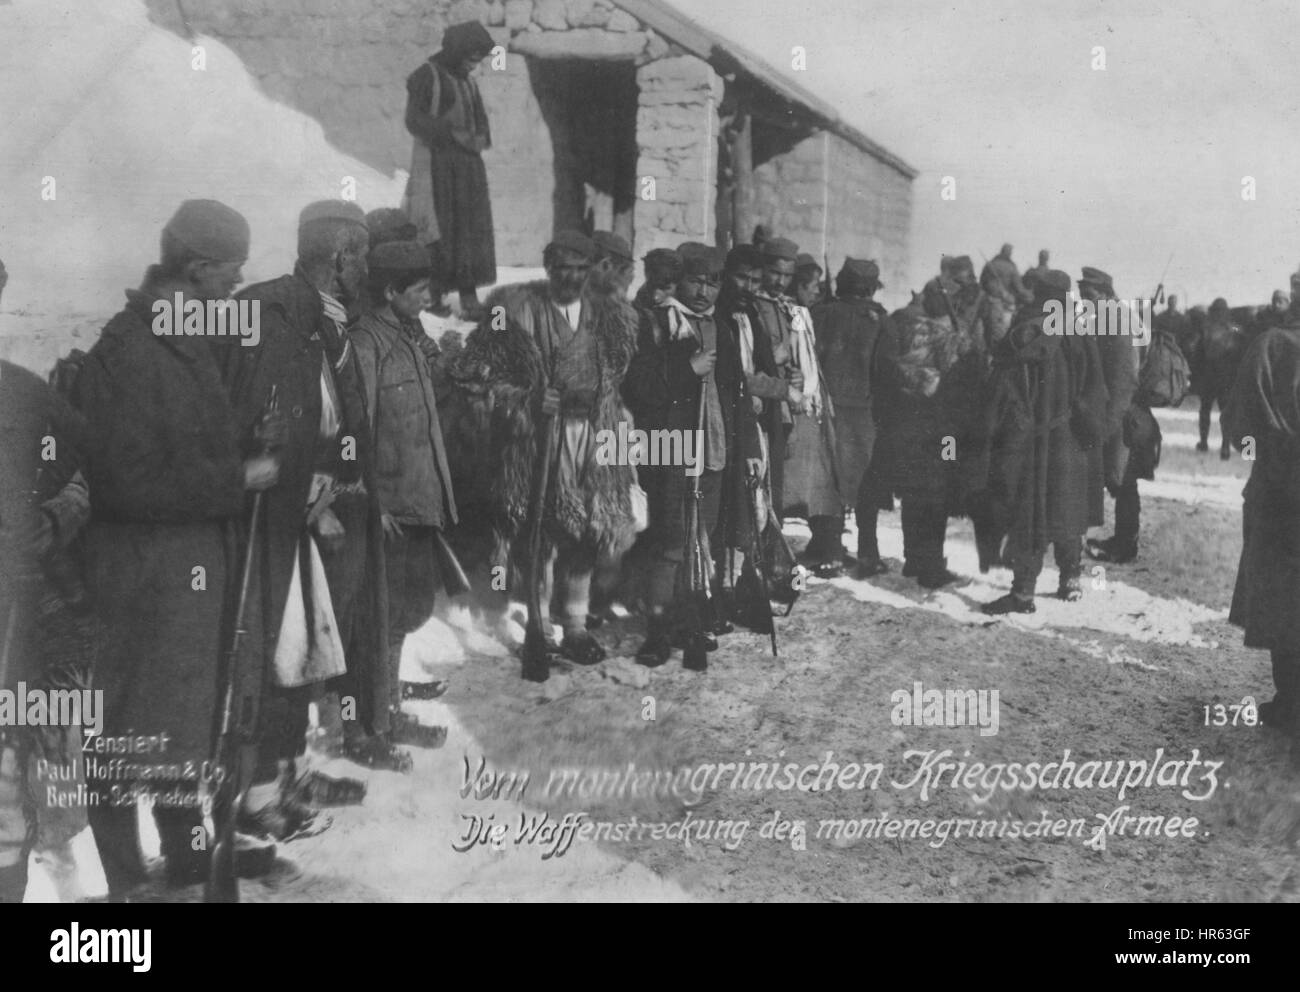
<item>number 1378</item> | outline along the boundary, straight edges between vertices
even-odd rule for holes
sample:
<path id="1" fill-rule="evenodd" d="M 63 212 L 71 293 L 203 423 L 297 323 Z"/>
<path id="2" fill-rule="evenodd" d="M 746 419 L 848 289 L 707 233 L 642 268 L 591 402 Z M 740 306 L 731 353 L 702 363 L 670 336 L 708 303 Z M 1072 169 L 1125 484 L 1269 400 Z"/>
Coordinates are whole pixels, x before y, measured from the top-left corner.
<path id="1" fill-rule="evenodd" d="M 1255 726 L 1258 722 L 1258 712 L 1255 698 L 1248 696 L 1238 703 L 1228 705 L 1220 704 L 1208 704 L 1203 707 L 1204 715 L 1204 722 L 1206 726 L 1225 726 L 1230 724 L 1235 727 L 1240 723 L 1249 726 Z"/>

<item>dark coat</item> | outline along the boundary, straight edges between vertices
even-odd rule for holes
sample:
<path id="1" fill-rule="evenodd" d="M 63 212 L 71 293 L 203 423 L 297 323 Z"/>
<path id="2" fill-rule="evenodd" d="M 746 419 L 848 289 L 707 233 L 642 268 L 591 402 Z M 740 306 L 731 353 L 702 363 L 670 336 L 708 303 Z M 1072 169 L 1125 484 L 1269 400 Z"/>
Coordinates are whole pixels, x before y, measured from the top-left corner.
<path id="1" fill-rule="evenodd" d="M 1041 555 L 1050 542 L 1077 542 L 1089 525 L 1089 496 L 1094 487 L 1087 451 L 1101 444 L 1106 398 L 1095 341 L 1089 337 L 1047 335 L 1043 331 L 1043 317 L 1039 314 L 1019 321 L 995 348 L 986 419 L 990 455 L 987 491 L 1010 523 L 1006 554 L 1013 560 Z"/>
<path id="2" fill-rule="evenodd" d="M 714 308 L 720 324 L 728 328 L 739 353 L 740 330 L 736 315 L 745 314 L 753 331 L 753 352 L 754 372 L 746 377 L 746 388 L 759 425 L 771 437 L 779 432 L 783 424 L 789 387 L 782 368 L 775 362 L 770 336 L 766 334 L 756 308 L 752 302 L 742 302 L 733 298 L 725 285 Z"/>
<path id="3" fill-rule="evenodd" d="M 668 336 L 666 310 L 640 309 L 636 351 L 623 384 L 623 395 L 639 430 L 695 431 L 698 427 L 702 379 L 692 370 L 690 360 L 700 347 L 692 337 L 672 342 Z M 726 462 L 721 513 L 728 528 L 731 546 L 739 546 L 736 537 L 748 534 L 748 514 L 745 507 L 744 460 L 758 457 L 757 424 L 747 390 L 737 343 L 731 326 L 715 319 L 717 354 L 714 376 L 721 405 L 726 439 Z M 638 477 L 649 498 L 654 539 L 666 546 L 685 546 L 684 507 L 693 481 L 679 466 L 645 466 L 638 468 Z M 673 523 L 664 527 L 665 518 Z"/>
<path id="4" fill-rule="evenodd" d="M 242 347 L 236 340 L 220 343 L 224 378 L 241 438 L 251 438 L 275 385 L 279 410 L 287 416 L 289 437 L 281 451 L 279 482 L 264 494 L 256 577 L 259 631 L 267 665 L 273 660 L 294 567 L 306 523 L 308 494 L 315 471 L 332 471 L 340 484 L 363 483 L 366 492 L 375 492 L 373 460 L 355 356 L 325 315 L 318 291 L 299 274 L 248 287 L 237 298 L 260 302 L 261 338 L 258 347 Z M 375 500 L 359 494 L 340 498 L 356 505 L 338 506 L 335 513 L 345 525 L 364 521 L 365 537 L 350 530 L 346 548 L 332 554 L 322 551 L 329 572 L 357 576 L 345 589 L 336 581 L 331 593 L 351 673 L 362 682 L 364 719 L 370 720 L 368 686 L 386 671 L 388 611 L 379 507 Z M 320 438 L 322 361 L 328 356 L 339 399 L 341 425 L 337 441 L 326 446 Z M 336 555 L 364 556 L 364 566 L 337 567 Z"/>
<path id="5" fill-rule="evenodd" d="M 1267 330 L 1255 340 L 1244 357 L 1223 418 L 1224 431 L 1239 450 L 1247 438 L 1253 438 L 1255 458 L 1244 496 L 1243 519 L 1243 543 L 1229 621 L 1244 628 L 1246 646 L 1295 654 L 1300 651 L 1300 312 L 1292 309 L 1284 326 Z"/>
<path id="6" fill-rule="evenodd" d="M 766 438 L 770 461 L 784 461 L 786 434 L 783 418 L 789 387 L 774 359 L 771 342 L 765 333 L 752 303 L 737 300 L 725 284 L 714 307 L 719 326 L 734 344 L 743 379 L 743 402 L 748 404 L 754 431 L 741 427 L 737 434 L 739 449 L 734 460 L 729 452 L 729 465 L 723 487 L 723 515 L 729 543 L 738 548 L 745 548 L 751 539 L 752 521 L 751 502 L 743 460 L 750 457 L 761 458 L 762 454 L 758 431 Z M 753 374 L 744 374 L 739 315 L 747 317 L 753 333 Z"/>
<path id="7" fill-rule="evenodd" d="M 412 135 L 427 148 L 430 159 L 429 175 L 423 175 L 423 169 L 413 169 L 411 182 L 429 182 L 440 235 L 433 250 L 435 279 L 440 289 L 464 289 L 496 283 L 494 228 L 487 175 L 480 149 L 491 146 L 490 130 L 478 87 L 472 77 L 458 82 L 437 55 L 421 65 L 407 79 L 408 99 L 404 122 Z M 462 109 L 477 124 L 468 131 L 452 123 L 462 108 L 455 106 L 461 90 L 467 92 L 470 106 Z"/>
<path id="8" fill-rule="evenodd" d="M 1114 494 L 1123 482 L 1130 454 L 1125 438 L 1125 425 L 1137 391 L 1139 378 L 1140 356 L 1131 337 L 1116 335 L 1098 335 L 1094 340 L 1108 397 L 1102 426 L 1104 440 L 1102 445 L 1089 449 L 1090 473 L 1096 481 L 1090 486 L 1089 507 L 1089 526 L 1102 526 L 1105 517 L 1104 500 L 1107 488 Z"/>
<path id="9" fill-rule="evenodd" d="M 512 553 L 522 557 L 523 547 L 512 548 L 515 538 L 526 532 L 539 438 L 537 430 L 543 394 L 551 374 L 552 355 L 542 337 L 543 308 L 550 308 L 547 282 L 537 282 L 503 287 L 486 300 L 484 317 L 449 368 L 459 396 L 445 429 L 449 457 L 463 506 L 473 499 L 482 502 L 494 537 L 493 562 L 505 566 Z M 584 506 L 558 506 L 553 485 L 546 512 L 548 540 L 588 544 L 603 560 L 616 561 L 632 544 L 636 531 L 630 496 L 634 477 L 632 466 L 600 465 L 593 455 L 584 476 Z M 596 340 L 599 381 L 590 414 L 593 431 L 615 431 L 625 416 L 620 389 L 636 346 L 635 312 L 625 303 L 588 293 L 583 299 L 581 322 L 592 329 Z M 505 328 L 494 328 L 494 310 L 504 308 Z M 562 416 L 551 423 L 558 432 Z"/>
<path id="10" fill-rule="evenodd" d="M 881 330 L 888 318 L 885 308 L 871 299 L 839 296 L 834 301 L 817 305 L 811 311 L 816 329 L 818 357 L 824 383 L 837 413 L 849 408 L 870 409 L 873 402 L 876 349 Z"/>
<path id="11" fill-rule="evenodd" d="M 1234 385 L 1238 368 L 1242 360 L 1248 338 L 1240 323 L 1234 320 L 1231 312 L 1220 315 L 1209 313 L 1205 318 L 1195 354 L 1189 361 L 1195 373 L 1197 395 L 1203 398 L 1224 400 Z"/>
<path id="12" fill-rule="evenodd" d="M 870 299 L 838 296 L 834 301 L 813 307 L 812 314 L 817 331 L 817 352 L 823 379 L 831 400 L 835 418 L 836 454 L 841 497 L 849 504 L 856 499 L 862 479 L 871 461 L 876 438 L 876 426 L 872 408 L 879 376 L 879 343 L 889 316 L 881 305 Z"/>
<path id="13" fill-rule="evenodd" d="M 83 507 L 72 505 L 78 484 L 69 485 L 80 467 L 90 439 L 84 418 L 38 376 L 22 367 L 0 360 L 0 616 L 7 628 L 2 636 L 11 636 L 10 664 L 0 688 L 11 688 L 19 681 L 35 681 L 41 672 L 41 651 L 31 639 L 37 628 L 37 598 L 44 590 L 41 559 L 30 543 L 44 513 L 53 529 L 52 542 L 55 547 L 65 546 L 74 536 L 84 514 Z M 45 438 L 52 438 L 53 446 L 47 449 Z M 11 634 L 8 625 L 11 617 L 15 625 Z M 78 660 L 88 666 L 89 658 Z"/>
<path id="14" fill-rule="evenodd" d="M 763 423 L 769 444 L 768 471 L 771 501 L 779 516 L 785 505 L 784 491 L 788 445 L 794 422 L 794 414 L 788 402 L 789 388 L 788 376 L 793 364 L 793 355 L 778 364 L 776 357 L 778 348 L 784 346 L 791 351 L 791 325 L 788 313 L 788 300 L 777 300 L 766 294 L 758 294 L 750 301 L 749 312 L 752 316 L 755 342 L 754 352 L 755 372 L 748 377 L 751 394 L 765 399 Z"/>
<path id="15" fill-rule="evenodd" d="M 374 451 L 377 496 L 381 512 L 392 515 L 399 523 L 444 528 L 457 521 L 455 501 L 439 416 L 433 376 L 429 361 L 410 333 L 424 334 L 417 322 L 411 332 L 373 313 L 363 316 L 349 336 L 355 353 L 362 397 L 370 431 L 370 447 Z"/>
<path id="16" fill-rule="evenodd" d="M 208 756 L 216 708 L 219 663 L 238 558 L 235 527 L 245 507 L 239 430 L 211 351 L 202 339 L 158 336 L 151 331 L 151 296 L 129 292 L 127 308 L 114 317 L 86 358 L 76 383 L 76 402 L 90 425 L 91 440 L 85 472 L 90 489 L 92 516 L 87 535 L 90 584 L 102 627 L 93 677 L 95 688 L 105 690 L 105 735 L 169 733 L 165 762 L 200 761 Z M 204 569 L 197 584 L 195 567 Z"/>
<path id="17" fill-rule="evenodd" d="M 891 315 L 888 329 L 878 343 L 882 379 L 876 405 L 877 437 L 872 471 L 873 485 L 880 495 L 911 493 L 944 503 L 950 513 L 961 513 L 965 494 L 979 486 L 967 476 L 982 477 L 986 472 L 984 443 L 980 425 L 987 375 L 987 343 L 991 334 L 987 298 L 975 288 L 963 291 L 954 307 L 958 319 L 955 328 L 951 316 L 930 316 L 916 303 Z M 955 445 L 956 459 L 944 458 L 950 437 Z"/>

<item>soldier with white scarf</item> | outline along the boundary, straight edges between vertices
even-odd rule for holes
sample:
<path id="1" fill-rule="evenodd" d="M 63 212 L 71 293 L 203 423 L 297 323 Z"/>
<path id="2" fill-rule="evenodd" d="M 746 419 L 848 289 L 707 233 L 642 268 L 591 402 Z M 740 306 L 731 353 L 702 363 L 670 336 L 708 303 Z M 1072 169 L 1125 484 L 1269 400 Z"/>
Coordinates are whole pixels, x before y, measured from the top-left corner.
<path id="1" fill-rule="evenodd" d="M 782 484 L 773 486 L 774 506 L 781 512 L 808 518 L 812 536 L 803 558 L 820 577 L 832 577 L 840 573 L 843 508 L 836 480 L 833 435 L 833 412 L 823 386 L 811 313 L 787 294 L 798 256 L 797 245 L 780 238 L 765 242 L 764 287 L 755 297 L 759 316 L 770 336 L 774 357 L 783 351 L 788 355 L 786 377 L 800 393 L 798 401 L 787 405 L 790 428 L 785 440 L 784 467 L 773 466 L 772 479 L 780 478 Z"/>

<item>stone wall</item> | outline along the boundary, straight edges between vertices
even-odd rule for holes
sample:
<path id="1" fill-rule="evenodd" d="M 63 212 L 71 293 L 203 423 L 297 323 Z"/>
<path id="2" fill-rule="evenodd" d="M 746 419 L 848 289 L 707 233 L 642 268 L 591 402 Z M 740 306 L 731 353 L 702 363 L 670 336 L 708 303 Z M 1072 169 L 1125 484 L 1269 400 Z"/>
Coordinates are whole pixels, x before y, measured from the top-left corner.
<path id="1" fill-rule="evenodd" d="M 837 271 L 846 255 L 878 261 L 886 288 L 881 299 L 907 302 L 908 243 L 911 219 L 911 182 L 891 167 L 837 135 L 817 134 L 755 168 L 755 217 L 775 233 L 798 242 L 802 250 L 820 258 L 824 230 L 831 267 Z"/>
<path id="2" fill-rule="evenodd" d="M 723 93 L 723 81 L 705 61 L 688 55 L 649 62 L 637 72 L 641 92 L 637 132 L 641 148 L 637 171 L 639 184 L 636 217 L 636 252 L 639 257 L 656 248 L 674 248 L 687 239 L 714 244 L 716 227 L 718 109 Z M 654 200 L 645 199 L 652 179 Z"/>

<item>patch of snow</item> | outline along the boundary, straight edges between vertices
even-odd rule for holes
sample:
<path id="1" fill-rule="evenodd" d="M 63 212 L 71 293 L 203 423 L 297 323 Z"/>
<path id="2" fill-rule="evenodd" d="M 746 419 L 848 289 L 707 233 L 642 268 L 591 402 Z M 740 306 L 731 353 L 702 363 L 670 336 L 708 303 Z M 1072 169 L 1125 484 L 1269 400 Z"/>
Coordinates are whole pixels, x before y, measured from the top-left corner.
<path id="1" fill-rule="evenodd" d="M 964 583 L 929 593 L 895 575 L 860 581 L 846 576 L 829 581 L 861 601 L 902 609 L 917 609 L 940 613 L 960 623 L 977 626 L 1001 621 L 1042 636 L 1064 639 L 1077 646 L 1095 645 L 1109 663 L 1151 668 L 1142 659 L 1121 651 L 1105 652 L 1096 641 L 1081 641 L 1061 632 L 1067 630 L 1089 630 L 1142 643 L 1155 643 L 1209 649 L 1218 645 L 1194 632 L 1197 625 L 1226 619 L 1227 610 L 1217 610 L 1180 598 L 1168 599 L 1150 594 L 1135 586 L 1106 577 L 1100 566 L 1084 565 L 1084 599 L 1071 604 L 1054 598 L 1060 573 L 1048 563 L 1037 581 L 1036 613 L 993 618 L 981 612 L 980 605 L 1010 592 L 1010 571 L 998 567 L 985 576 L 978 573 L 978 555 L 971 539 L 950 534 L 945 543 L 949 569 L 968 578 Z M 877 533 L 883 557 L 902 558 L 902 537 L 898 514 L 881 514 Z M 856 544 L 856 527 L 850 522 L 846 541 L 851 548 Z M 787 526 L 786 533 L 793 536 L 800 528 Z M 888 586 L 904 582 L 903 592 Z"/>

